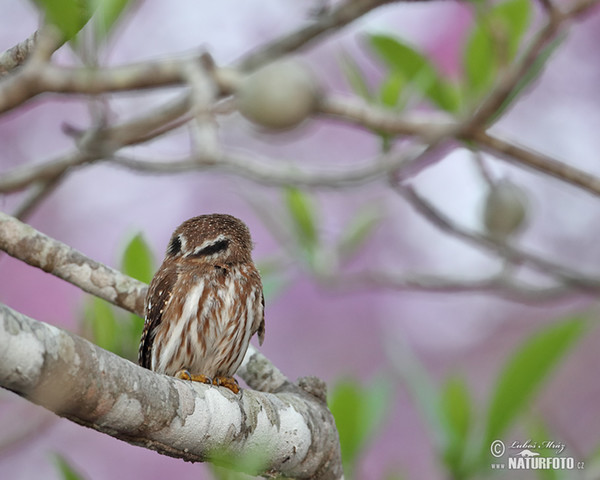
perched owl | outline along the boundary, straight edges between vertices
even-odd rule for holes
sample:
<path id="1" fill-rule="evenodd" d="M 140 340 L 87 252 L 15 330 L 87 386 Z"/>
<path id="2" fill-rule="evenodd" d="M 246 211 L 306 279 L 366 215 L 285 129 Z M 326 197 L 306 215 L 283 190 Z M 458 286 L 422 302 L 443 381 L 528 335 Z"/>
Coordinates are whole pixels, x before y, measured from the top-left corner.
<path id="1" fill-rule="evenodd" d="M 260 276 L 251 258 L 252 243 L 248 227 L 236 217 L 224 214 L 212 214 L 191 218 L 177 228 L 170 239 L 164 260 L 150 284 L 146 298 L 144 327 L 139 350 L 139 365 L 154 371 L 184 379 L 225 386 L 235 393 L 239 393 L 239 387 L 233 376 L 241 364 L 252 336 L 257 333 L 262 345 L 265 330 L 264 315 L 264 300 Z"/>

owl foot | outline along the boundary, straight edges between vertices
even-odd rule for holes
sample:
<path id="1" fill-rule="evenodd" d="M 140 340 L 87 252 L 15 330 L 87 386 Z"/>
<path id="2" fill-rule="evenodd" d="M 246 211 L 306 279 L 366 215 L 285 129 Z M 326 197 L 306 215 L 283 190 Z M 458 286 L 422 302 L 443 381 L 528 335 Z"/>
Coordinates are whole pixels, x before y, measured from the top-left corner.
<path id="1" fill-rule="evenodd" d="M 176 378 L 209 384 L 212 384 L 213 382 L 211 378 L 201 374 L 197 375 L 192 375 L 189 371 L 185 369 L 180 369 L 175 375 Z"/>
<path id="2" fill-rule="evenodd" d="M 234 377 L 218 376 L 213 378 L 212 383 L 217 386 L 222 386 L 231 390 L 234 394 L 238 394 L 240 390 L 239 385 L 237 381 Z"/>

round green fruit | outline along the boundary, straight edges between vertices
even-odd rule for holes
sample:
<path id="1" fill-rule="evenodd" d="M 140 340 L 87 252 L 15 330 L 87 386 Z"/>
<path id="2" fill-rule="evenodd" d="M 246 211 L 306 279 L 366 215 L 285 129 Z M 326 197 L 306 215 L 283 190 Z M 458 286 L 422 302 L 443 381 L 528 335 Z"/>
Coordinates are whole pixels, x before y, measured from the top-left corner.
<path id="1" fill-rule="evenodd" d="M 241 83 L 236 95 L 238 109 L 244 117 L 259 126 L 275 130 L 280 130 L 293 128 L 305 121 L 315 109 L 319 98 L 319 90 L 317 82 L 310 70 L 298 61 L 290 59 L 276 61 L 260 68 L 246 77 Z"/>
<path id="2" fill-rule="evenodd" d="M 525 192 L 519 187 L 511 182 L 506 180 L 502 180 L 490 188 L 485 199 L 484 210 L 484 225 L 487 232 L 492 236 L 498 239 L 504 239 L 518 231 L 523 225 L 527 215 L 527 198 Z"/>

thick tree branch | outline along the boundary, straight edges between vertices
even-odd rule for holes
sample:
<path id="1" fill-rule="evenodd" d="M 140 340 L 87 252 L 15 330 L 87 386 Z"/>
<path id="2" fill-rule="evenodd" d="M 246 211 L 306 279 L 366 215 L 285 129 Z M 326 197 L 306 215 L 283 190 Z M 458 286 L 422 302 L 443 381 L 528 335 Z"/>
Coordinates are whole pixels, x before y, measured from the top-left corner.
<path id="1" fill-rule="evenodd" d="M 74 249 L 45 235 L 26 224 L 0 211 L 0 249 L 14 257 L 77 286 L 86 292 L 90 293 L 132 312 L 143 315 L 144 306 L 145 285 L 113 269 L 91 259 Z"/>
<path id="2" fill-rule="evenodd" d="M 286 381 L 273 393 L 263 393 L 244 389 L 240 395 L 232 394 L 229 390 L 180 380 L 150 372 L 71 333 L 29 318 L 0 304 L 0 385 L 68 419 L 133 444 L 189 461 L 211 461 L 231 467 L 259 473 L 297 478 L 342 479 L 339 445 L 334 421 L 318 388 L 301 388 Z M 308 380 L 300 384 L 314 385 L 316 381 Z"/>
<path id="3" fill-rule="evenodd" d="M 278 393 L 275 398 L 246 390 L 240 399 L 223 397 L 222 392 L 202 386 L 194 388 L 182 382 L 144 370 L 73 335 L 30 319 L 5 308 L 0 313 L 0 362 L 0 384 L 70 419 L 133 443 L 188 460 L 203 461 L 210 453 L 248 455 L 258 452 L 266 453 L 267 469 L 275 469 L 277 473 L 304 478 L 339 478 L 341 474 L 337 436 L 334 423 L 325 403 L 324 385 L 316 379 L 305 379 L 300 382 L 301 388 L 294 386 L 260 353 L 251 347 L 238 373 L 251 388 Z M 66 280 L 88 292 L 142 316 L 145 285 L 86 257 L 68 246 L 52 239 L 6 214 L 0 213 L 0 249 L 25 262 Z M 195 432 L 188 419 L 189 414 L 204 429 Z M 231 439 L 231 418 L 237 419 L 235 439 Z M 104 392 L 100 412 L 96 397 L 99 392 Z M 139 420 L 141 405 L 149 418 Z M 56 392 L 46 383 L 49 377 L 57 388 Z M 72 405 L 69 399 L 62 399 L 61 394 L 78 400 Z M 214 416 L 215 409 L 220 412 L 219 419 L 207 421 Z M 296 427 L 283 429 L 289 419 Z M 178 408 L 174 399 L 187 402 Z M 218 443 L 204 441 L 207 434 Z M 164 412 L 163 401 L 172 407 Z M 267 423 L 261 420 L 261 415 L 267 416 Z M 65 360 L 62 353 L 73 356 Z M 173 428 L 184 423 L 186 428 Z M 280 433 L 273 433 L 268 428 L 274 428 Z M 63 368 L 72 361 L 72 368 Z"/>
<path id="4" fill-rule="evenodd" d="M 84 291 L 103 299 L 119 307 L 143 317 L 144 313 L 144 301 L 147 285 L 93 260 L 67 245 L 49 237 L 13 217 L 0 212 L 0 250 L 24 262 L 65 280 Z M 245 359 L 238 373 L 251 388 L 267 391 L 275 391 L 289 380 L 259 352 L 250 346 Z M 255 376 L 257 370 L 248 367 L 255 364 L 261 366 L 260 377 Z"/>

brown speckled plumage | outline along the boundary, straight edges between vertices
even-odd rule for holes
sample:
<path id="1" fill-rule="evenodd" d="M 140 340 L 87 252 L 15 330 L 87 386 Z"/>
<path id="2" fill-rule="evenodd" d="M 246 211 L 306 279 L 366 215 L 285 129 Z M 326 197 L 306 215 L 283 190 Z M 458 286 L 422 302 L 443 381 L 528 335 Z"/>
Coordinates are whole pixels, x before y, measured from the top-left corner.
<path id="1" fill-rule="evenodd" d="M 249 231 L 243 222 L 230 215 L 213 214 L 191 218 L 178 227 L 172 235 L 164 261 L 151 282 L 146 299 L 144 328 L 139 351 L 139 362 L 143 367 L 172 376 L 184 370 L 193 376 L 202 375 L 210 378 L 232 377 L 239 367 L 247 350 L 251 337 L 257 332 L 261 345 L 264 337 L 264 303 L 260 276 L 251 258 L 252 243 Z"/>

